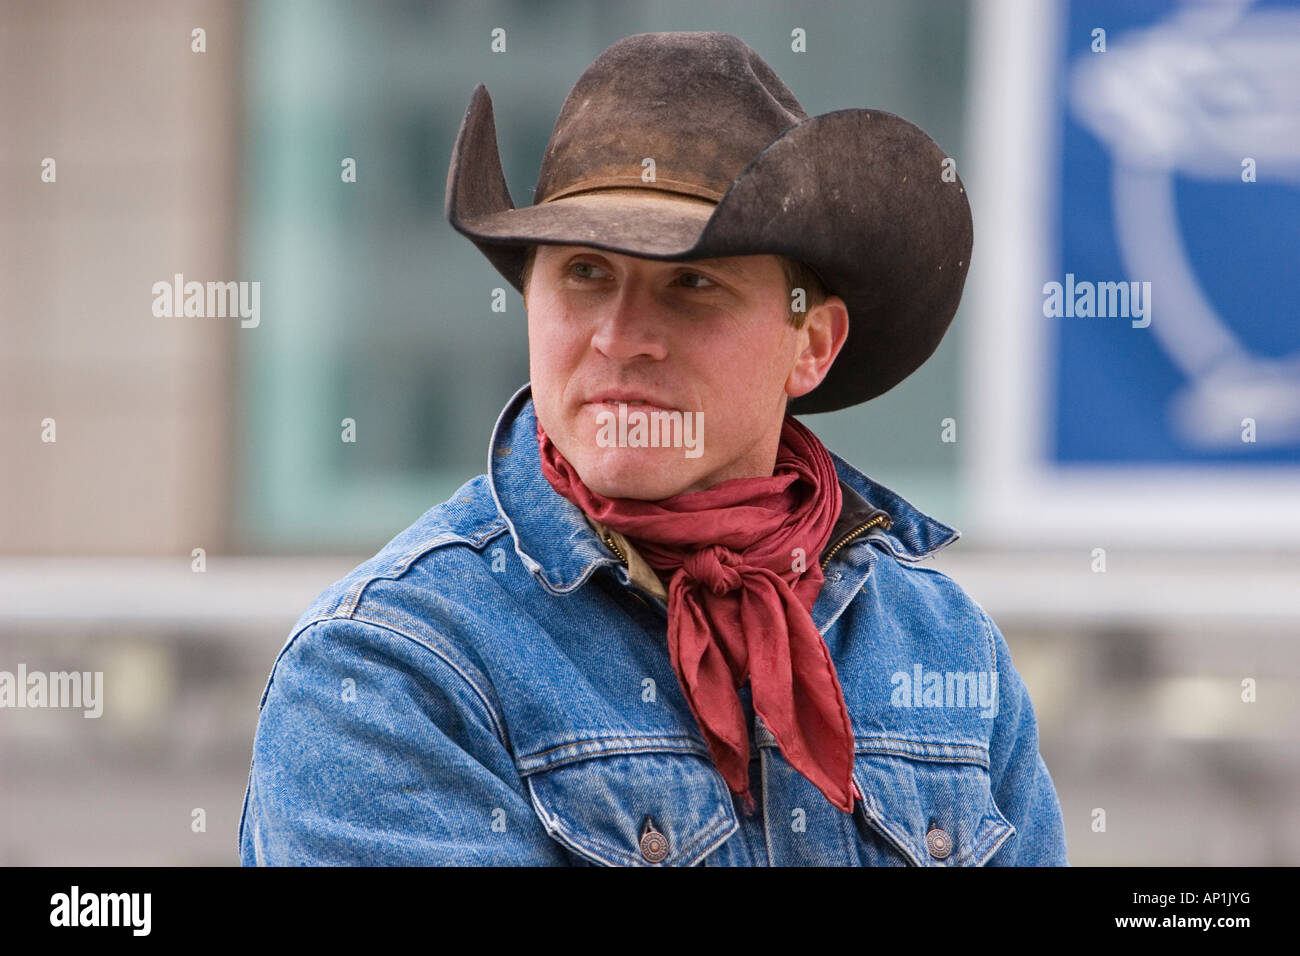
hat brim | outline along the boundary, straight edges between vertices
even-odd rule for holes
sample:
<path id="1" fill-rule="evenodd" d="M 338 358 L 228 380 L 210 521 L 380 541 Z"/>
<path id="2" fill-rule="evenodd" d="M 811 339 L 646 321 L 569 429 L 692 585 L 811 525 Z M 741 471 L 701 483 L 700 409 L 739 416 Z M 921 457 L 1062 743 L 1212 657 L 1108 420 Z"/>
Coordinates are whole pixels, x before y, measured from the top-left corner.
<path id="1" fill-rule="evenodd" d="M 446 214 L 451 225 L 475 244 L 518 292 L 528 245 L 543 244 L 584 245 L 646 258 L 680 260 L 761 254 L 783 255 L 806 262 L 845 303 L 850 321 L 849 339 L 819 387 L 788 402 L 790 414 L 809 414 L 836 410 L 874 398 L 901 382 L 933 354 L 954 317 L 969 266 L 973 235 L 969 204 L 960 177 L 943 175 L 947 156 L 919 126 L 880 110 L 848 109 L 815 116 L 794 125 L 750 162 L 716 204 L 646 187 L 575 194 L 515 209 L 502 172 L 490 97 L 482 83 L 475 90 L 453 149 L 446 190 Z"/>
<path id="2" fill-rule="evenodd" d="M 547 203 L 500 212 L 460 222 L 465 232 L 480 241 L 543 243 L 590 246 L 651 258 L 674 258 L 688 254 L 696 246 L 717 204 L 710 201 L 647 188 L 614 188 L 568 196 Z"/>

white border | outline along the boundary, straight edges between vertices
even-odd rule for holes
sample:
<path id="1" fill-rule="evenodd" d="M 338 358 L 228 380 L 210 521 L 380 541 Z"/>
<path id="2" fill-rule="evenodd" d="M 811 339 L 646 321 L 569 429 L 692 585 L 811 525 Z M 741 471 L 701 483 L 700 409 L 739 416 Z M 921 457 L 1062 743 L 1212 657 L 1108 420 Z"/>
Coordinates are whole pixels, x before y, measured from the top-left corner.
<path id="1" fill-rule="evenodd" d="M 980 546 L 1041 548 L 1117 546 L 1166 548 L 1199 545 L 1241 550 L 1295 548 L 1300 535 L 1300 469 L 1284 465 L 1238 466 L 1126 466 L 1061 468 L 1049 465 L 1044 457 L 1048 382 L 1043 370 L 1050 326 L 1041 317 L 1041 297 L 1032 295 L 1038 277 L 1046 275 L 1056 229 L 1048 219 L 1059 151 L 1051 104 L 1053 69 L 1065 52 L 1057 25 L 1065 14 L 1061 0 L 976 0 L 973 11 L 967 170 L 976 236 L 965 298 L 969 308 L 963 397 L 967 415 L 959 442 L 963 478 L 969 491 L 966 539 Z M 1019 302 L 1007 296 L 1015 288 L 1025 293 Z"/>

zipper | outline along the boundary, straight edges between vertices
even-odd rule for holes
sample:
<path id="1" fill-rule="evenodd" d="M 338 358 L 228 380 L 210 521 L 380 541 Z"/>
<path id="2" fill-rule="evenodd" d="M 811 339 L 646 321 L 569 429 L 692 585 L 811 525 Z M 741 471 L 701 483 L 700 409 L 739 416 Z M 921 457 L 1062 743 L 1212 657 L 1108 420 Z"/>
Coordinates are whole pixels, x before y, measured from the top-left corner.
<path id="1" fill-rule="evenodd" d="M 864 532 L 879 525 L 888 528 L 892 524 L 892 520 L 887 513 L 881 513 L 876 515 L 869 520 L 840 539 L 826 555 L 820 564 L 823 571 L 837 552 Z"/>
<path id="2" fill-rule="evenodd" d="M 601 535 L 604 542 L 616 556 L 625 568 L 630 571 L 630 566 L 627 557 L 607 531 Z M 633 598 L 646 607 L 658 607 L 657 603 L 653 606 L 648 599 L 642 596 L 637 587 L 633 587 L 630 591 Z M 666 613 L 666 609 L 660 609 L 662 613 Z"/>
<path id="3" fill-rule="evenodd" d="M 630 568 L 627 558 L 620 548 L 616 544 L 611 535 L 606 532 L 603 537 L 605 543 L 614 553 L 622 563 L 626 567 Z"/>

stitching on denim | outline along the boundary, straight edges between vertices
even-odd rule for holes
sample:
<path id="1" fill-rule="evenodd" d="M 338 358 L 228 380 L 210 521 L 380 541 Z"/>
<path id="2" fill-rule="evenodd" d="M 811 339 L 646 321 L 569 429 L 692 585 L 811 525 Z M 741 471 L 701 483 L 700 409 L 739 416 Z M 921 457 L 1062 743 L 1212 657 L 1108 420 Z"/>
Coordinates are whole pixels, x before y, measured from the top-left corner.
<path id="1" fill-rule="evenodd" d="M 714 842 L 702 851 L 697 859 L 693 861 L 688 865 L 697 866 L 739 830 L 741 825 L 733 813 L 728 817 L 724 817 L 724 822 L 729 820 L 731 825 L 726 831 L 719 834 Z"/>
<path id="2" fill-rule="evenodd" d="M 864 735 L 854 736 L 855 744 L 860 742 L 870 747 L 873 742 L 911 744 L 923 748 L 939 747 L 972 751 L 978 755 L 988 757 L 988 748 L 982 744 L 959 741 L 902 736 L 895 734 L 885 734 L 883 735 Z"/>
<path id="3" fill-rule="evenodd" d="M 561 837 L 561 842 L 587 857 L 607 866 L 635 865 L 635 857 L 625 849 L 615 847 L 593 837 L 582 839 L 567 827 L 564 819 L 550 808 L 541 798 L 532 780 L 528 779 L 527 784 L 535 810 L 539 812 L 548 831 Z"/>
<path id="4" fill-rule="evenodd" d="M 971 865 L 982 866 L 988 861 L 1015 831 L 1014 825 L 1010 824 L 996 807 L 990 796 L 990 804 L 997 810 L 998 816 L 988 815 L 982 819 L 993 823 L 985 840 L 988 846 L 981 849 L 972 849 L 970 856 L 975 860 Z"/>
<path id="5" fill-rule="evenodd" d="M 979 603 L 975 602 L 980 612 L 988 641 L 994 671 L 999 671 L 998 662 L 998 656 L 991 618 Z"/>
<path id="6" fill-rule="evenodd" d="M 870 736 L 854 736 L 855 743 L 862 742 L 868 747 L 872 746 L 872 742 L 879 742 L 886 745 L 890 743 L 910 744 L 923 748 L 947 748 L 973 751 L 982 755 L 987 755 L 987 747 L 980 744 L 961 741 L 926 739 L 893 735 L 872 735 Z"/>
<path id="7" fill-rule="evenodd" d="M 953 764 L 966 764 L 980 767 L 986 770 L 990 767 L 986 760 L 974 755 L 955 755 L 951 756 L 920 754 L 910 751 L 874 749 L 855 750 L 856 754 L 875 756 L 887 756 L 919 761 L 926 763 Z"/>
<path id="8" fill-rule="evenodd" d="M 854 736 L 855 753 L 879 753 L 953 762 L 972 762 L 988 767 L 989 753 L 987 745 L 962 741 L 899 736 L 895 734 Z M 758 745 L 760 749 L 775 749 L 779 746 L 769 730 L 759 734 Z M 934 753 L 938 750 L 956 751 L 956 753 Z"/>
<path id="9" fill-rule="evenodd" d="M 583 846 L 570 835 L 559 820 L 539 798 L 531 779 L 525 779 L 524 783 L 527 788 L 534 812 L 541 821 L 548 835 L 567 848 L 602 865 L 617 865 L 592 852 L 590 848 Z"/>
<path id="10" fill-rule="evenodd" d="M 1004 839 L 996 841 L 999 845 L 1005 838 L 1005 833 L 1011 825 L 997 814 L 1001 814 L 993 804 L 990 791 L 989 805 L 993 812 L 987 808 L 982 811 L 972 835 L 969 848 L 964 847 L 941 862 L 940 865 L 953 866 L 980 866 L 989 856 L 988 845 L 1001 835 Z"/>
<path id="11" fill-rule="evenodd" d="M 401 627 L 400 622 L 390 618 L 378 608 L 367 607 L 364 613 L 368 616 L 373 615 L 392 623 L 384 623 L 369 621 L 365 616 L 348 619 L 386 629 L 429 650 L 460 676 L 482 702 L 492 723 L 494 732 L 500 742 L 513 755 L 506 726 L 504 712 L 498 709 L 494 702 L 495 693 L 490 694 L 481 687 L 467 668 L 455 661 L 449 653 L 435 644 L 417 635 L 409 633 Z"/>
<path id="12" fill-rule="evenodd" d="M 281 647 L 274 660 L 267 678 L 258 707 L 260 714 L 263 709 L 273 681 L 276 670 L 281 660 L 292 644 L 303 632 L 314 624 L 327 618 L 317 618 L 294 629 Z"/>
<path id="13" fill-rule="evenodd" d="M 250 757 L 248 780 L 243 800 L 241 806 L 241 813 L 236 842 L 236 857 L 242 859 L 242 851 L 243 837 L 249 802 L 253 785 L 253 766 L 255 757 Z"/>
<path id="14" fill-rule="evenodd" d="M 993 844 L 983 856 L 975 865 L 984 866 L 997 854 L 1012 836 L 1016 835 L 1018 832 L 1014 825 L 1008 823 L 1007 828 L 1003 832 L 1002 837 Z"/>
<path id="15" fill-rule="evenodd" d="M 411 567 L 427 554 L 449 545 L 466 544 L 479 553 L 493 539 L 505 531 L 505 523 L 499 520 L 478 534 L 466 534 L 450 531 L 438 532 L 432 540 L 426 540 L 404 553 L 400 559 L 381 573 L 372 573 L 352 585 L 339 600 L 330 613 L 334 616 L 352 617 L 368 586 L 378 580 L 398 580 L 410 571 Z"/>
<path id="16" fill-rule="evenodd" d="M 981 751 L 960 752 L 951 754 L 927 752 L 918 752 L 914 750 L 893 748 L 885 746 L 855 748 L 855 754 L 863 755 L 888 756 L 931 763 L 970 764 L 987 769 L 989 765 L 988 757 Z"/>
<path id="17" fill-rule="evenodd" d="M 542 806 L 556 831 L 565 837 L 566 841 L 582 848 L 590 854 L 604 853 L 611 859 L 599 859 L 603 863 L 617 865 L 619 860 L 624 865 L 638 865 L 637 855 L 623 847 L 608 843 L 588 829 L 573 830 L 566 826 L 565 818 L 558 810 L 547 806 L 531 778 L 528 783 L 534 801 Z M 691 862 L 686 865 L 695 865 L 739 828 L 739 822 L 724 809 L 720 818 L 703 829 L 679 849 L 678 856 Z M 700 846 L 706 845 L 724 830 L 730 831 L 720 837 L 714 845 L 705 850 L 695 859 L 691 860 Z M 579 815 L 572 818 L 580 824 L 583 818 Z"/>
<path id="18" fill-rule="evenodd" d="M 608 741 L 611 745 L 588 751 L 584 751 L 553 762 L 546 762 L 535 768 L 520 772 L 525 775 L 543 772 L 583 760 L 611 755 L 654 753 L 688 754 L 700 757 L 709 757 L 707 750 L 702 750 L 692 737 L 654 735 L 642 737 L 606 737 L 582 738 L 531 754 L 518 756 L 516 760 L 517 765 L 541 758 L 549 754 L 584 744 L 600 744 Z M 678 747 L 665 746 L 663 742 L 680 741 L 689 746 Z M 640 739 L 648 742 L 638 746 L 634 744 Z"/>
<path id="19" fill-rule="evenodd" d="M 980 826 L 975 835 L 979 837 L 983 834 L 981 843 L 974 843 L 969 854 L 962 855 L 971 857 L 975 861 L 971 865 L 983 865 L 1015 829 L 997 807 L 990 789 L 988 806 L 980 820 Z"/>
<path id="20" fill-rule="evenodd" d="M 862 594 L 866 584 L 870 580 L 879 558 L 872 551 L 874 550 L 869 548 L 866 557 L 866 567 L 861 579 L 855 582 L 849 592 L 848 598 L 836 609 L 834 613 L 818 631 L 824 637 L 834 625 Z M 840 560 L 837 554 L 837 558 L 828 569 Z M 845 551 L 839 552 L 842 556 Z"/>
<path id="21" fill-rule="evenodd" d="M 550 593 L 560 595 L 567 595 L 586 583 L 597 569 L 607 566 L 614 567 L 621 567 L 621 563 L 612 557 L 595 556 L 578 571 L 576 576 L 566 587 L 563 581 L 557 584 L 551 582 L 544 569 L 533 575 Z M 522 554 L 516 541 L 515 550 L 522 558 Z"/>
<path id="22" fill-rule="evenodd" d="M 894 843 L 896 847 L 910 864 L 918 867 L 923 865 L 915 853 L 915 849 L 908 840 L 894 831 L 882 815 L 874 810 L 873 805 L 862 799 L 859 804 L 862 808 L 863 815 L 867 822 L 883 836 Z M 859 788 L 864 795 L 874 792 L 864 785 L 864 781 L 858 781 L 858 777 L 855 771 L 853 779 L 859 783 Z"/>
<path id="23" fill-rule="evenodd" d="M 369 620 L 363 617 L 344 617 L 334 616 L 316 619 L 296 632 L 291 640 L 295 639 L 310 627 L 322 623 L 337 621 L 367 625 L 387 631 L 421 646 L 441 660 L 466 683 L 483 705 L 494 734 L 506 749 L 510 749 L 503 716 L 498 714 L 488 697 L 468 673 L 438 647 L 405 631 L 394 622 L 393 624 Z M 367 608 L 368 614 L 374 610 Z"/>
<path id="24" fill-rule="evenodd" d="M 991 780 L 987 766 L 981 765 L 979 790 L 987 793 L 986 806 L 982 807 L 970 849 L 937 864 L 950 866 L 983 865 L 1016 830 L 997 805 L 992 793 Z M 891 836 L 898 838 L 897 833 L 890 827 L 886 814 L 869 812 L 869 818 L 874 815 L 880 822 L 880 829 L 888 831 Z M 918 850 L 921 844 L 913 845 L 911 838 L 899 840 L 911 850 Z M 916 858 L 916 866 L 924 865 L 922 856 Z M 859 781 L 859 786 L 864 794 L 870 791 Z M 864 809 L 870 811 L 870 806 L 864 803 Z M 881 807 L 887 811 L 888 803 Z M 855 771 L 854 780 L 859 780 Z M 890 756 L 904 756 L 896 753 Z"/>
<path id="25" fill-rule="evenodd" d="M 866 540 L 877 541 L 886 544 L 890 553 L 898 560 L 910 565 L 917 564 L 929 558 L 961 537 L 959 532 L 954 531 L 951 535 L 937 543 L 923 550 L 916 549 L 900 551 L 895 545 L 902 540 L 888 532 L 866 536 Z"/>
<path id="26" fill-rule="evenodd" d="M 708 844 L 717 837 L 721 837 L 722 831 L 734 828 L 738 829 L 739 824 L 725 809 L 717 821 L 705 830 L 701 831 L 696 839 L 683 848 L 682 855 L 688 859 L 700 852 L 697 858 L 691 861 L 688 865 L 694 865 L 724 841 L 720 838 L 711 848 Z"/>
<path id="27" fill-rule="evenodd" d="M 770 769 L 768 765 L 768 752 L 765 748 L 759 747 L 760 771 L 760 781 L 762 790 L 764 843 L 768 858 L 768 867 L 774 866 L 775 856 L 773 852 L 771 829 L 771 816 L 769 811 L 770 783 Z"/>

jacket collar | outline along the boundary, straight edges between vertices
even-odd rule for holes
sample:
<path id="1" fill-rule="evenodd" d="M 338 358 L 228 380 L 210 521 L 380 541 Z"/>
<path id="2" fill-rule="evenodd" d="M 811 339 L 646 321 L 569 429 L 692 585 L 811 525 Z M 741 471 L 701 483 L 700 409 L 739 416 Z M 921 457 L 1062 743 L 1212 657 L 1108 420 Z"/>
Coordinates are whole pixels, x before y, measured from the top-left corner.
<path id="1" fill-rule="evenodd" d="M 530 383 L 523 385 L 507 403 L 493 428 L 488 457 L 488 481 L 495 503 L 509 529 L 522 562 L 551 591 L 562 594 L 578 587 L 597 566 L 618 563 L 599 540 L 580 509 L 554 490 L 541 471 Z M 843 508 L 822 558 L 853 531 L 883 513 L 890 519 L 875 526 L 866 537 L 879 540 L 901 560 L 918 561 L 958 539 L 961 533 L 928 516 L 889 489 L 876 483 L 831 451 L 843 497 Z"/>

